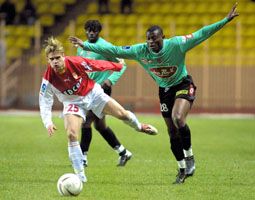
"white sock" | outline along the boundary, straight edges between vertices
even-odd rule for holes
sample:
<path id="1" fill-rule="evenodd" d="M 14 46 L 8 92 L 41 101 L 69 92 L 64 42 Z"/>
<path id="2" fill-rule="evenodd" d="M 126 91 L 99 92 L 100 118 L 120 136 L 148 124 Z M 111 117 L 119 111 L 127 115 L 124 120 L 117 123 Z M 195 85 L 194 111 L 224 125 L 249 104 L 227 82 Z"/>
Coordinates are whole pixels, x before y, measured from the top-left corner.
<path id="1" fill-rule="evenodd" d="M 118 154 L 124 151 L 125 149 L 126 148 L 122 145 L 118 146 L 115 150 L 117 154 L 118 152 Z"/>
<path id="2" fill-rule="evenodd" d="M 69 157 L 72 163 L 73 168 L 75 173 L 84 173 L 83 159 L 83 155 L 81 150 L 80 145 L 78 141 L 74 142 L 70 142 L 68 143 L 68 147 Z"/>
<path id="3" fill-rule="evenodd" d="M 138 120 L 134 113 L 133 113 L 129 111 L 128 110 L 129 116 L 129 120 L 125 120 L 124 122 L 133 128 L 137 130 L 141 130 L 141 124 Z"/>
<path id="4" fill-rule="evenodd" d="M 186 168 L 186 163 L 184 158 L 183 160 L 179 161 L 177 161 L 178 167 L 181 168 Z"/>
<path id="5" fill-rule="evenodd" d="M 87 151 L 83 153 L 83 159 L 86 160 L 87 160 L 88 152 Z"/>
<path id="6" fill-rule="evenodd" d="M 193 154 L 192 147 L 191 147 L 187 150 L 183 150 L 185 157 L 189 157 L 194 155 Z"/>

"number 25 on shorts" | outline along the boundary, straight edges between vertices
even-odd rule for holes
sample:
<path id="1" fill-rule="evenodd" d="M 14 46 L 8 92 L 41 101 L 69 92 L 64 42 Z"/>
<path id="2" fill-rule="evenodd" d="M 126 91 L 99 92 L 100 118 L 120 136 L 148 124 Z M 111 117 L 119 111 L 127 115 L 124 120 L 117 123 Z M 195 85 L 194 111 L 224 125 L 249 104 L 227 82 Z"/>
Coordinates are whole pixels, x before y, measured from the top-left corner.
<path id="1" fill-rule="evenodd" d="M 67 112 L 73 112 L 71 113 L 75 112 L 78 112 L 79 111 L 79 107 L 77 105 L 73 104 L 69 104 L 67 107 Z"/>

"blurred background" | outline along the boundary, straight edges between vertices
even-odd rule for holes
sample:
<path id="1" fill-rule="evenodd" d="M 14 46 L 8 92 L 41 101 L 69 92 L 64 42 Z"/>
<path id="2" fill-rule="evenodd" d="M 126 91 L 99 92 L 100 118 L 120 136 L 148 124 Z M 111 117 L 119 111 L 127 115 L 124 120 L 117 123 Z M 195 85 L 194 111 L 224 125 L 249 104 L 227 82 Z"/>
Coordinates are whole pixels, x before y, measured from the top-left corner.
<path id="1" fill-rule="evenodd" d="M 85 41 L 84 24 L 88 19 L 98 19 L 103 25 L 101 36 L 110 42 L 117 45 L 128 45 L 145 42 L 145 34 L 148 27 L 154 24 L 161 25 L 167 38 L 177 35 L 186 35 L 195 31 L 205 25 L 224 19 L 236 1 L 229 0 L 133 0 L 125 2 L 121 0 L 46 0 L 0 0 L 0 17 L 1 21 L 0 32 L 0 109 L 27 109 L 38 110 L 38 94 L 43 73 L 46 68 L 46 60 L 42 45 L 44 40 L 52 35 L 58 38 L 64 45 L 67 55 L 76 55 L 76 50 L 68 41 L 68 35 L 76 35 Z M 187 53 L 186 62 L 189 73 L 193 76 L 197 89 L 197 97 L 192 112 L 224 112 L 255 113 L 255 94 L 253 86 L 255 86 L 255 46 L 254 42 L 255 34 L 255 3 L 251 0 L 239 0 L 237 9 L 240 15 L 209 39 Z M 128 109 L 141 112 L 159 112 L 158 89 L 154 82 L 138 63 L 126 60 L 129 67 L 113 89 L 113 97 Z M 55 109 L 61 109 L 61 105 L 57 103 Z M 7 8 L 8 12 L 6 14 L 3 8 Z"/>

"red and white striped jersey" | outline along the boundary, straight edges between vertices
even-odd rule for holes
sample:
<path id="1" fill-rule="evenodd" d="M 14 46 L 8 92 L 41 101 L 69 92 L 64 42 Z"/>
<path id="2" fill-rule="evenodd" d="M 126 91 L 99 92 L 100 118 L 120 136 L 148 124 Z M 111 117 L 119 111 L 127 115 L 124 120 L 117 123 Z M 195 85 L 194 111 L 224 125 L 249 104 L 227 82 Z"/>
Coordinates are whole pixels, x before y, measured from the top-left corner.
<path id="1" fill-rule="evenodd" d="M 63 74 L 59 74 L 55 72 L 53 68 L 49 64 L 43 78 L 39 95 L 39 103 L 41 116 L 46 129 L 48 125 L 52 124 L 52 118 L 51 111 L 53 103 L 53 94 L 55 94 L 60 102 L 73 102 L 80 101 L 89 92 L 93 89 L 95 82 L 88 76 L 87 72 L 100 71 L 104 71 L 108 70 L 119 71 L 122 69 L 122 65 L 118 63 L 100 60 L 93 60 L 77 56 L 65 56 L 65 61 L 64 59 L 66 69 Z"/>

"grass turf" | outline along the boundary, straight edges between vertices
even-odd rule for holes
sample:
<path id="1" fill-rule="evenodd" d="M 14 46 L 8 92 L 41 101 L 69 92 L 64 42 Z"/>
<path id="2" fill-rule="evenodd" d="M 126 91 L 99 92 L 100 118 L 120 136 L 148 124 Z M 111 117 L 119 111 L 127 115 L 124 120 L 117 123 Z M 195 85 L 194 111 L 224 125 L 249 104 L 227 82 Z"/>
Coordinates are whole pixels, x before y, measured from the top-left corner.
<path id="1" fill-rule="evenodd" d="M 116 167 L 118 156 L 107 144 L 97 132 L 93 130 L 93 137 L 88 158 L 90 166 L 85 170 L 89 181 L 84 186 L 82 193 L 76 198 L 90 200 L 116 200 L 120 199 L 131 200 L 157 199 L 161 200 L 168 199 L 186 200 L 211 199 L 223 200 L 230 199 L 254 199 L 255 187 L 255 159 L 254 155 L 255 151 L 255 119 L 214 119 L 195 117 L 190 117 L 188 123 L 192 131 L 193 149 L 195 154 L 197 170 L 194 176 L 187 179 L 184 185 L 171 185 L 175 178 L 177 166 L 169 146 L 169 140 L 163 120 L 160 116 L 137 115 L 141 121 L 148 122 L 156 126 L 160 134 L 156 136 L 149 136 L 138 133 L 121 122 L 110 117 L 106 118 L 108 123 L 116 133 L 121 143 L 133 153 L 132 159 L 127 163 L 126 167 Z M 39 116 L 0 116 L 0 139 L 1 143 L 0 154 L 0 199 L 48 200 L 64 198 L 57 193 L 56 183 L 61 174 L 73 172 L 67 154 L 67 141 L 63 126 L 63 120 L 55 117 L 54 121 L 59 129 L 52 138 L 48 138 L 47 133 L 40 120 Z"/>

